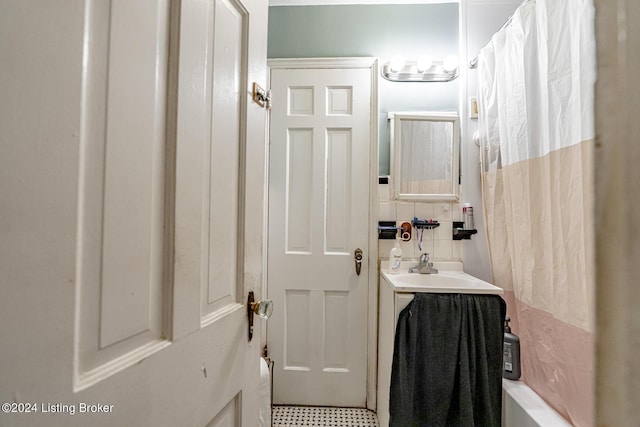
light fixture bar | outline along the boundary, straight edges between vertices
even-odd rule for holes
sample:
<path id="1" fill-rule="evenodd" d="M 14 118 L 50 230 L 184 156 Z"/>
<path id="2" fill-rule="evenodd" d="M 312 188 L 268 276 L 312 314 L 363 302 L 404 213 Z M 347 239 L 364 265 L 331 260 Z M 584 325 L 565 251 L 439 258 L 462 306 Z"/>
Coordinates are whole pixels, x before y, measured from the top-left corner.
<path id="1" fill-rule="evenodd" d="M 446 70 L 443 64 L 444 61 L 433 61 L 431 66 L 427 70 L 419 71 L 417 61 L 406 61 L 402 67 L 397 70 L 392 67 L 391 63 L 384 64 L 381 71 L 383 77 L 389 81 L 400 82 L 447 82 L 456 79 L 459 75 L 457 66 L 452 70 Z"/>

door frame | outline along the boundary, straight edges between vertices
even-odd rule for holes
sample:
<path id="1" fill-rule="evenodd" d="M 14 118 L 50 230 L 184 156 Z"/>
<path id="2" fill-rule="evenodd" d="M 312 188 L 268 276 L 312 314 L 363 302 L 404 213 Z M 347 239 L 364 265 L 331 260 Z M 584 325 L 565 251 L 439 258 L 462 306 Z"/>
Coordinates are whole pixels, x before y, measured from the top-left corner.
<path id="1" fill-rule="evenodd" d="M 367 324 L 367 366 L 366 407 L 371 410 L 376 411 L 377 389 L 377 354 L 378 272 L 378 244 L 376 231 L 378 218 L 378 175 L 379 171 L 378 102 L 378 57 L 337 57 L 335 58 L 276 58 L 267 60 L 269 88 L 271 79 L 271 70 L 277 69 L 369 69 L 371 78 L 371 98 L 369 172 L 369 215 L 368 219 L 369 227 L 368 244 L 369 270 Z M 268 202 L 270 198 L 268 188 L 269 176 L 267 176 L 265 193 L 264 226 L 268 231 Z M 263 242 L 264 258 L 264 271 L 267 272 L 268 254 L 268 232 Z M 267 274 L 263 274 L 263 295 L 268 295 Z M 267 138 L 270 143 L 270 132 L 271 116 L 268 120 Z M 264 330 L 262 334 L 265 346 L 267 341 L 266 325 L 263 325 Z M 266 156 L 269 163 L 271 146 L 269 142 Z M 280 102 L 277 98 L 272 102 Z"/>

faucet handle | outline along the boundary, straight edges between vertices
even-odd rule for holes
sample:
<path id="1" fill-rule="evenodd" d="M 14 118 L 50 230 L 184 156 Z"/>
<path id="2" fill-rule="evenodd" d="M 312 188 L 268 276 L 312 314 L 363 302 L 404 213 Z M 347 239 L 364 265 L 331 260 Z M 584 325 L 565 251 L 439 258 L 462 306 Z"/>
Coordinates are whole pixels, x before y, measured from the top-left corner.
<path id="1" fill-rule="evenodd" d="M 422 262 L 427 263 L 429 260 L 429 254 L 427 253 L 423 253 L 420 258 L 420 262 Z"/>

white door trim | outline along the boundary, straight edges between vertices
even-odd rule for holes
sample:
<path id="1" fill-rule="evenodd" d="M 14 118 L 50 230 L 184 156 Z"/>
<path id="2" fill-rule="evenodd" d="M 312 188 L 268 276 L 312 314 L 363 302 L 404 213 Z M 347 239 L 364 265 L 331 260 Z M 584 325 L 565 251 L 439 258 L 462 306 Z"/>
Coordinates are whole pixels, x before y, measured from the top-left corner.
<path id="1" fill-rule="evenodd" d="M 367 408 L 376 411 L 377 365 L 377 320 L 378 294 L 377 290 L 378 278 L 378 250 L 377 233 L 373 232 L 377 229 L 378 201 L 378 144 L 378 59 L 374 57 L 346 57 L 342 58 L 300 58 L 268 59 L 269 81 L 271 80 L 271 69 L 303 69 L 307 68 L 354 69 L 362 68 L 371 70 L 371 112 L 370 129 L 371 141 L 369 155 L 370 169 L 369 190 L 369 252 L 369 265 L 368 303 L 370 308 L 368 311 L 367 352 Z M 268 224 L 268 210 L 265 208 L 265 224 Z M 266 292 L 266 277 L 263 281 Z M 280 100 L 273 100 L 274 103 Z"/>

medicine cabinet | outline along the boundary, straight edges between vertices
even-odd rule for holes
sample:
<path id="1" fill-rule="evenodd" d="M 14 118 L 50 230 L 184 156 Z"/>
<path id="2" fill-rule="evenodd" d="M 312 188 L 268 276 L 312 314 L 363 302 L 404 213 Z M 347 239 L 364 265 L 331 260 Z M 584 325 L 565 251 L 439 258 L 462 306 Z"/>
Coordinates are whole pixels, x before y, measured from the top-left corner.
<path id="1" fill-rule="evenodd" d="M 454 112 L 389 112 L 391 151 L 390 155 L 391 185 L 394 200 L 421 201 L 457 201 L 459 197 L 459 116 Z"/>

